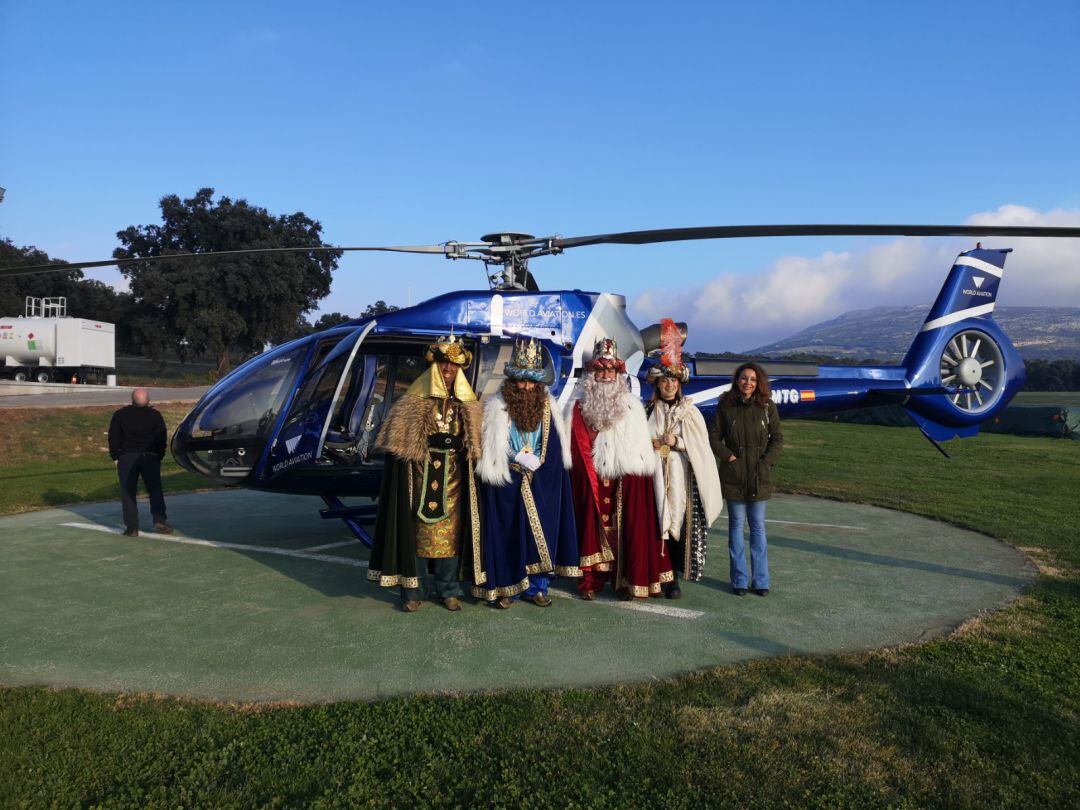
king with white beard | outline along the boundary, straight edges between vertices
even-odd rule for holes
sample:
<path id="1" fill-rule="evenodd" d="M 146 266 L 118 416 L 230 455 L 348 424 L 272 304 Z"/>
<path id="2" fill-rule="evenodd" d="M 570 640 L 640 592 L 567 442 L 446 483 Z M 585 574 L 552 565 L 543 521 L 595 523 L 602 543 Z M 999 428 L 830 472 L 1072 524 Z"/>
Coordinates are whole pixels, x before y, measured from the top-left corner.
<path id="1" fill-rule="evenodd" d="M 584 600 L 594 600 L 608 581 L 623 598 L 658 596 L 674 577 L 670 559 L 660 533 L 652 480 L 657 465 L 643 403 L 628 390 L 625 365 L 612 338 L 604 338 L 596 342 L 591 360 L 585 365 L 587 376 L 581 386 L 581 396 L 571 401 L 569 416 L 572 460 L 571 477 L 582 574 L 578 592 Z"/>

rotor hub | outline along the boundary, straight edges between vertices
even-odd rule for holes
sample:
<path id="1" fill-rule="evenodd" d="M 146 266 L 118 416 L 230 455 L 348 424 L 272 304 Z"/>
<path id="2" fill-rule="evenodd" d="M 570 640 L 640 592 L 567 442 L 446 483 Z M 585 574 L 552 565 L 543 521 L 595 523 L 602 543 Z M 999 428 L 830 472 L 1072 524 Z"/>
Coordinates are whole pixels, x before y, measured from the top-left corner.
<path id="1" fill-rule="evenodd" d="M 503 246 L 508 246 L 515 245 L 535 239 L 533 235 L 520 232 L 497 232 L 484 235 L 481 237 L 481 241 L 494 245 Z"/>
<path id="2" fill-rule="evenodd" d="M 957 371 L 957 376 L 960 382 L 963 386 L 970 387 L 977 385 L 982 378 L 982 369 L 981 365 L 977 359 L 973 357 L 967 357 L 958 364 Z"/>

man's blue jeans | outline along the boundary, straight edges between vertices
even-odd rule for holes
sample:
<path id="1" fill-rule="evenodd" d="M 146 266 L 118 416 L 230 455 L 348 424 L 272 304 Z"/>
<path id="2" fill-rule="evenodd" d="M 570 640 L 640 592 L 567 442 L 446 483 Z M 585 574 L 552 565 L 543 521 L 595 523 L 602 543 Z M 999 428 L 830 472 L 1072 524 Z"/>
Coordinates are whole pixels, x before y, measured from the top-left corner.
<path id="1" fill-rule="evenodd" d="M 750 589 L 769 589 L 769 577 L 765 521 L 766 501 L 727 501 L 729 532 L 730 580 L 733 588 L 748 588 L 748 579 Z M 748 575 L 745 556 L 743 527 L 748 520 L 750 528 L 750 552 L 752 572 L 752 581 Z"/>

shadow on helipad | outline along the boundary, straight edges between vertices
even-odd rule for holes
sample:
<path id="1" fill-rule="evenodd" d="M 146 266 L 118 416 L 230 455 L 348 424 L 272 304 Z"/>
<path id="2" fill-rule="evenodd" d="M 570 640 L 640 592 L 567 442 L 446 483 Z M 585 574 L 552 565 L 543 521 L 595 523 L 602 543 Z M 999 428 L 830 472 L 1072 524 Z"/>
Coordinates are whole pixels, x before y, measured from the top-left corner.
<path id="1" fill-rule="evenodd" d="M 118 503 L 94 504 L 0 518 L 0 593 L 4 593 L 0 682 L 161 693 L 236 701 L 367 699 L 412 692 L 579 686 L 648 679 L 771 655 L 845 652 L 917 640 L 946 632 L 980 611 L 1009 602 L 1035 578 L 1035 569 L 1021 553 L 991 538 L 904 513 L 804 497 L 779 496 L 770 503 L 768 528 L 773 591 L 768 597 L 733 597 L 727 583 L 726 533 L 713 529 L 705 579 L 683 586 L 683 599 L 627 604 L 610 599 L 588 604 L 575 598 L 572 581 L 559 582 L 553 606 L 543 610 L 523 602 L 504 612 L 473 602 L 454 615 L 431 603 L 413 616 L 396 611 L 396 595 L 366 581 L 366 551 L 339 523 L 319 519 L 315 499 L 229 490 L 170 497 L 167 503 L 177 535 L 122 537 Z"/>

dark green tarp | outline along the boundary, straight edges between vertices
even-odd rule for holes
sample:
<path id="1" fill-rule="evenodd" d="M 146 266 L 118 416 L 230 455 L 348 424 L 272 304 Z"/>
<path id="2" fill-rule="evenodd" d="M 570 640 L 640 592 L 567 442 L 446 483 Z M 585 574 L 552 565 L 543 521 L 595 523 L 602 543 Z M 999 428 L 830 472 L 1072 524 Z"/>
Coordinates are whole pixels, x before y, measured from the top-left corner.
<path id="1" fill-rule="evenodd" d="M 983 424 L 980 429 L 984 432 L 1080 439 L 1080 409 L 1054 405 L 1011 405 L 993 419 Z M 839 411 L 810 417 L 814 420 L 890 426 L 915 426 L 914 421 L 900 405 L 890 405 L 875 408 Z"/>

